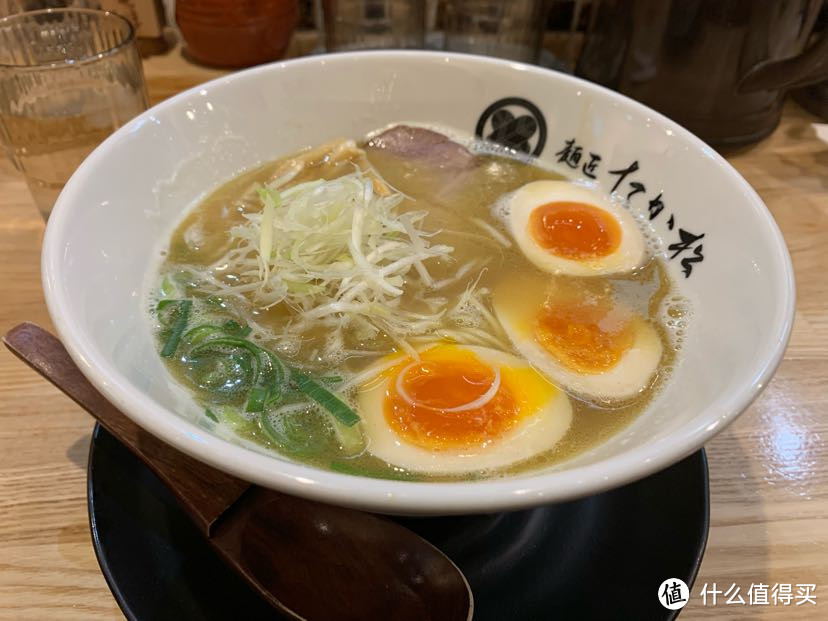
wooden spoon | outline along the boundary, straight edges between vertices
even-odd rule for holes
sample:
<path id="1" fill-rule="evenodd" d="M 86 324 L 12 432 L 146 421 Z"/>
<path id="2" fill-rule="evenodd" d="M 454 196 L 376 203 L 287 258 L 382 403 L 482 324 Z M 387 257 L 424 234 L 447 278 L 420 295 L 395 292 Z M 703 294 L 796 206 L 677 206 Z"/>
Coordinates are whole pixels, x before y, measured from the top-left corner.
<path id="1" fill-rule="evenodd" d="M 251 485 L 185 455 L 140 428 L 103 397 L 82 374 L 58 339 L 35 324 L 25 323 L 10 330 L 2 339 L 10 350 L 84 408 L 153 470 L 172 492 L 198 528 L 228 563 L 275 607 L 291 618 L 312 621 L 361 621 L 379 619 L 402 621 L 467 621 L 472 618 L 473 600 L 469 586 L 459 569 L 435 547 L 406 528 L 381 516 L 306 500 Z"/>

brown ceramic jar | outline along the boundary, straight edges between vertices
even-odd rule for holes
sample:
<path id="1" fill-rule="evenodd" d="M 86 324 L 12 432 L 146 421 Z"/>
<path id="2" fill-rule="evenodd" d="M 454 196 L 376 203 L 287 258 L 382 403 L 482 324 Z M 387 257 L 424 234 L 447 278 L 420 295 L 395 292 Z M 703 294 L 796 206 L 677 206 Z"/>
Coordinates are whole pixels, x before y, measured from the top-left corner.
<path id="1" fill-rule="evenodd" d="M 298 20 L 298 0 L 178 0 L 176 4 L 176 20 L 186 44 L 186 52 L 193 59 L 209 66 L 232 68 L 246 67 L 279 59 L 284 55 Z"/>

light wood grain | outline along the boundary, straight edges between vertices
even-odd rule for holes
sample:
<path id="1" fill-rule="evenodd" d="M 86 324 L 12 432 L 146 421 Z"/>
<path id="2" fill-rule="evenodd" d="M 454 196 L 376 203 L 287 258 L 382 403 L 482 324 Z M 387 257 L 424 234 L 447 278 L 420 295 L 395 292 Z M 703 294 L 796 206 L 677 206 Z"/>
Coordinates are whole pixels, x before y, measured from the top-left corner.
<path id="1" fill-rule="evenodd" d="M 828 316 L 828 143 L 818 138 L 815 118 L 789 103 L 780 128 L 761 144 L 729 158 L 767 203 L 783 231 L 794 260 L 798 290 L 796 323 L 790 347 L 775 379 L 749 411 L 708 445 L 711 481 L 711 529 L 707 553 L 683 619 L 809 619 L 828 618 Z M 99 571 L 90 540 L 86 507 L 85 471 L 92 421 L 81 409 L 3 349 L 0 353 L 0 620 L 110 620 L 123 619 Z M 49 326 L 40 286 L 39 255 L 43 224 L 21 177 L 6 160 L 0 162 L 0 331 L 26 320 Z M 737 583 L 744 597 L 751 583 L 817 583 L 817 606 L 762 606 L 732 605 L 702 606 L 698 593 L 703 584 L 716 582 L 722 591 Z M 153 103 L 223 73 L 186 63 L 176 48 L 167 55 L 146 60 L 144 70 Z"/>

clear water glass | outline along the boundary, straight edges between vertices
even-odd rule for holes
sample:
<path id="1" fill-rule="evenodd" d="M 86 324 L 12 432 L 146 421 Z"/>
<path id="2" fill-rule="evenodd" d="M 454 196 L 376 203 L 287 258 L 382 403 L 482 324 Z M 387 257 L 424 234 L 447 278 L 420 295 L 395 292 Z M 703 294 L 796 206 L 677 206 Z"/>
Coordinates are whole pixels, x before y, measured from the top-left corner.
<path id="1" fill-rule="evenodd" d="M 111 133 L 148 107 L 141 63 L 135 44 L 133 27 L 127 19 L 113 13 L 84 9 L 51 9 L 23 13 L 0 19 L 0 138 L 8 156 L 24 175 L 38 209 L 47 218 L 62 188 L 77 167 L 94 148 Z"/>
<path id="2" fill-rule="evenodd" d="M 54 8 L 80 8 L 101 9 L 100 0 L 0 0 L 0 17 L 30 11 Z"/>
<path id="3" fill-rule="evenodd" d="M 425 38 L 425 0 L 323 0 L 326 46 L 328 52 L 363 49 L 384 49 L 423 48 Z"/>
<path id="4" fill-rule="evenodd" d="M 545 0 L 445 0 L 445 50 L 492 56 L 525 62 L 536 62 L 539 57 L 544 28 Z"/>

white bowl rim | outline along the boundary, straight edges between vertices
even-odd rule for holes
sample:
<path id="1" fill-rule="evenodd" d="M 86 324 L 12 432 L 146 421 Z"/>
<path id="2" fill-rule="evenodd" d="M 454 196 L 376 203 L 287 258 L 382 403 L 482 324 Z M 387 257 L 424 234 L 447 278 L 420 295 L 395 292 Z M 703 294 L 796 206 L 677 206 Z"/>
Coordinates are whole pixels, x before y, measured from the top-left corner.
<path id="1" fill-rule="evenodd" d="M 56 208 L 48 223 L 42 250 L 42 282 L 49 314 L 66 349 L 89 381 L 123 412 L 143 428 L 178 449 L 221 470 L 272 489 L 329 503 L 388 513 L 417 514 L 451 514 L 511 510 L 585 496 L 629 483 L 665 468 L 701 448 L 713 436 L 735 420 L 761 392 L 781 362 L 792 328 L 795 305 L 795 284 L 791 259 L 779 227 L 758 194 L 724 158 L 693 134 L 665 116 L 621 94 L 579 78 L 530 65 L 475 55 L 428 51 L 379 51 L 350 52 L 306 57 L 262 65 L 199 84 L 152 107 L 112 134 L 82 163 L 60 194 L 56 206 L 77 201 L 97 161 L 107 157 L 107 147 L 128 133 L 149 116 L 183 102 L 200 91 L 253 76 L 304 65 L 351 63 L 361 57 L 383 55 L 390 61 L 415 57 L 481 66 L 510 66 L 521 71 L 574 84 L 624 105 L 645 110 L 653 121 L 666 125 L 695 148 L 702 150 L 741 187 L 756 218 L 762 221 L 774 243 L 773 252 L 784 276 L 774 284 L 779 294 L 773 303 L 784 308 L 753 368 L 752 382 L 722 394 L 706 412 L 661 439 L 593 464 L 541 474 L 467 482 L 415 482 L 368 478 L 328 471 L 300 463 L 278 460 L 223 440 L 157 404 L 130 383 L 66 319 L 67 297 L 61 287 L 63 232 L 71 215 L 71 209 Z"/>

